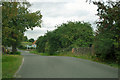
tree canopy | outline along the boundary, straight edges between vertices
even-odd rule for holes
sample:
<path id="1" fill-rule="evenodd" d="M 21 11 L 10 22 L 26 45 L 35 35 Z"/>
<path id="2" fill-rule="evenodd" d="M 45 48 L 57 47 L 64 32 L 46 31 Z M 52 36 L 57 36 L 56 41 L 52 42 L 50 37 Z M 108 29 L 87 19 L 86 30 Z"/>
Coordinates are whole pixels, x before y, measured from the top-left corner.
<path id="1" fill-rule="evenodd" d="M 41 11 L 31 12 L 30 13 L 29 7 L 32 5 L 28 2 L 3 2 L 2 5 L 2 24 L 3 22 L 2 27 L 2 42 L 3 40 L 2 44 L 5 46 L 12 46 L 12 50 L 13 52 L 17 51 L 16 47 L 20 44 L 21 41 L 23 36 L 24 36 L 24 32 L 28 29 L 32 29 L 37 26 L 41 27 L 41 25 L 42 19 L 41 21 L 42 16 L 40 12 Z"/>
<path id="2" fill-rule="evenodd" d="M 55 26 L 58 28 L 56 30 L 52 31 L 48 31 L 45 35 L 38 38 L 37 43 L 38 48 L 37 46 L 37 48 L 39 52 L 44 52 L 53 53 L 57 51 L 59 51 L 65 49 L 70 49 L 76 47 L 88 47 L 92 44 L 94 36 L 93 35 L 93 31 L 90 24 L 85 22 L 73 22 L 69 21 L 68 23 L 64 23 L 59 26 Z"/>
<path id="3" fill-rule="evenodd" d="M 28 42 L 32 42 L 36 41 L 32 38 L 28 40 L 30 41 Z"/>
<path id="4" fill-rule="evenodd" d="M 99 21 L 97 21 L 97 25 L 98 29 L 96 33 L 95 41 L 94 42 L 95 48 L 95 52 L 97 56 L 98 57 L 102 60 L 107 60 L 118 61 L 120 58 L 120 50 L 119 52 L 120 46 L 120 1 L 111 1 L 103 2 L 99 1 L 97 2 L 93 2 L 94 4 L 98 6 L 97 12 L 98 11 L 97 15 L 99 16 Z"/>

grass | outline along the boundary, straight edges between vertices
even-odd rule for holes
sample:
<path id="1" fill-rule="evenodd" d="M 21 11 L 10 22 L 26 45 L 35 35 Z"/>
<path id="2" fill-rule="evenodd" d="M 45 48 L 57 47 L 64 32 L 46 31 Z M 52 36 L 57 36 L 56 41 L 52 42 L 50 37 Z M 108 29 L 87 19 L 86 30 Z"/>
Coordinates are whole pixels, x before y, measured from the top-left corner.
<path id="1" fill-rule="evenodd" d="M 21 44 L 24 46 L 28 45 L 32 45 L 32 42 L 22 42 Z"/>
<path id="2" fill-rule="evenodd" d="M 30 53 L 32 53 L 44 56 L 51 56 L 47 53 L 39 53 L 39 52 L 35 50 L 31 50 Z"/>
<path id="3" fill-rule="evenodd" d="M 18 69 L 22 62 L 22 56 L 18 55 L 3 55 L 2 58 L 2 78 L 13 78 L 13 77 L 15 73 Z"/>
<path id="4" fill-rule="evenodd" d="M 95 59 L 91 60 L 99 63 L 108 65 L 115 68 L 119 68 L 120 70 L 120 64 L 114 62 L 106 61 L 102 61 L 94 60 Z"/>
<path id="5" fill-rule="evenodd" d="M 90 54 L 81 54 L 77 55 L 72 53 L 73 52 L 62 52 L 60 53 L 56 53 L 53 55 L 52 56 L 63 56 L 74 57 L 84 59 L 89 60 L 103 64 L 105 64 L 115 68 L 120 68 L 120 65 L 116 64 L 118 63 L 110 62 L 105 62 L 98 60 Z M 50 56 L 52 55 L 50 55 L 47 53 L 40 53 L 35 50 L 31 51 L 30 52 L 32 53 L 44 56 Z"/>
<path id="6" fill-rule="evenodd" d="M 106 61 L 101 61 L 97 59 L 90 54 L 81 54 L 77 55 L 72 53 L 73 52 L 64 52 L 57 55 L 58 56 L 66 56 L 79 58 L 89 60 L 103 64 L 105 64 L 115 68 L 120 68 L 120 65 L 116 64 L 118 63 L 108 61 L 104 62 Z"/>
<path id="7" fill-rule="evenodd" d="M 84 59 L 91 60 L 91 55 L 89 54 L 85 55 L 87 54 L 80 54 L 82 55 L 78 54 L 80 55 L 74 54 L 71 52 L 64 52 L 57 54 L 57 53 L 54 55 L 59 56 L 66 56 L 79 58 Z"/>

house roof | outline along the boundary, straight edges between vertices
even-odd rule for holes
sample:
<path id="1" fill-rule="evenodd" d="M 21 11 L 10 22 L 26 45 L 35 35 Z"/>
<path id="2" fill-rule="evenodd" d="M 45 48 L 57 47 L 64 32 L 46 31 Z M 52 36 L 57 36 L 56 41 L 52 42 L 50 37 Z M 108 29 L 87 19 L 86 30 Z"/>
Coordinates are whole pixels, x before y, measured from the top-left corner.
<path id="1" fill-rule="evenodd" d="M 31 44 L 35 44 L 36 43 L 36 39 L 35 41 Z"/>

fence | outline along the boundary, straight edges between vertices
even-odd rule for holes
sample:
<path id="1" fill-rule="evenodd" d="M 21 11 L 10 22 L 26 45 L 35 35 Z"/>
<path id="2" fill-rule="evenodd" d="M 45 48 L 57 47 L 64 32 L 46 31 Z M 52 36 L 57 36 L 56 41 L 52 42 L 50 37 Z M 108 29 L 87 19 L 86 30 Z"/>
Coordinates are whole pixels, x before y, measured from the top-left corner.
<path id="1" fill-rule="evenodd" d="M 93 51 L 93 47 L 82 47 L 78 48 L 72 48 L 72 53 L 79 54 L 89 54 L 87 53 L 93 54 L 94 50 Z"/>

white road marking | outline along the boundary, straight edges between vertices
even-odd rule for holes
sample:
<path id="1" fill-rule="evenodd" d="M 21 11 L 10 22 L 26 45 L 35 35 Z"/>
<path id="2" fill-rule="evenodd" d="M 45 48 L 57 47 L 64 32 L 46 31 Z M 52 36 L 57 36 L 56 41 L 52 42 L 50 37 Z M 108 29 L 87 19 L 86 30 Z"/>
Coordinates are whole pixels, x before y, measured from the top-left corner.
<path id="1" fill-rule="evenodd" d="M 16 72 L 14 76 L 15 77 L 21 78 L 20 77 L 22 76 L 16 74 L 20 71 L 20 70 L 24 62 L 24 58 L 23 56 L 22 63 L 19 68 Z"/>

